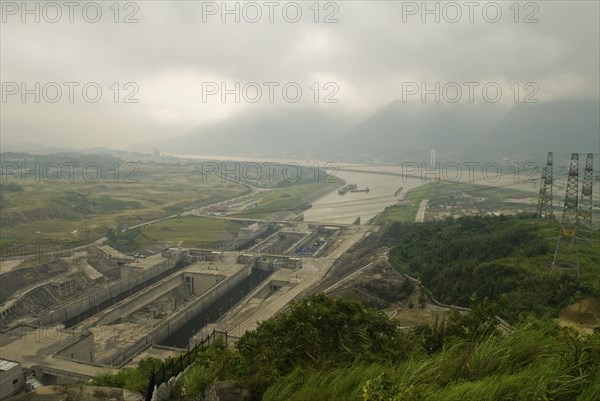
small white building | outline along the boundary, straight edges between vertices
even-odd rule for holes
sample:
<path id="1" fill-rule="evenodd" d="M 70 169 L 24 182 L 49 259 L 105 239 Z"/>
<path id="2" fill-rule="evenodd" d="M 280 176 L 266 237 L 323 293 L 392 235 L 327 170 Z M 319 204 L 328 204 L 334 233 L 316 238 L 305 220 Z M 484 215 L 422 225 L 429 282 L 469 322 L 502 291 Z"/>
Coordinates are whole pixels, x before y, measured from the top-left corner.
<path id="1" fill-rule="evenodd" d="M 0 359 L 0 400 L 16 394 L 25 388 L 25 380 L 23 370 L 20 363 L 2 359 Z"/>

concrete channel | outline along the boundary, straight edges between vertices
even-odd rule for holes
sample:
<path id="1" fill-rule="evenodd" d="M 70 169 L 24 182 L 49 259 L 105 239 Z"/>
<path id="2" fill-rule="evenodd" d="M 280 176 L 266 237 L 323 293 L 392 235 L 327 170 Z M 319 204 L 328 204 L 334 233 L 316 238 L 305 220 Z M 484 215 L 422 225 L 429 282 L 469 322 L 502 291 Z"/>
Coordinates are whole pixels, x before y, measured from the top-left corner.
<path id="1" fill-rule="evenodd" d="M 261 269 L 252 269 L 251 274 L 222 293 L 219 298 L 214 300 L 214 302 L 205 305 L 204 309 L 200 310 L 197 314 L 193 316 L 177 330 L 160 342 L 160 345 L 181 348 L 185 348 L 194 344 L 189 344 L 191 337 L 208 324 L 216 322 L 227 312 L 241 301 L 244 297 L 250 293 L 272 274 L 272 273 Z"/>
<path id="2" fill-rule="evenodd" d="M 272 273 L 268 271 L 247 266 L 228 278 L 223 280 L 201 295 L 195 298 L 192 302 L 162 321 L 143 337 L 105 362 L 112 366 L 121 367 L 127 363 L 133 357 L 151 345 L 158 344 L 181 348 L 187 348 L 190 339 L 196 331 L 202 328 L 207 323 L 215 322 L 225 311 L 234 306 L 233 298 L 241 299 L 254 288 L 267 278 Z"/>
<path id="3" fill-rule="evenodd" d="M 42 316 L 33 322 L 35 325 L 46 326 L 64 322 L 65 327 L 70 328 L 90 317 L 123 300 L 170 275 L 184 268 L 188 265 L 179 257 L 173 257 L 164 260 L 158 264 L 135 275 L 122 278 L 107 286 L 80 297 Z"/>
<path id="4" fill-rule="evenodd" d="M 317 256 L 342 240 L 339 225 L 324 226 L 301 223 L 294 225 L 257 222 L 245 228 L 233 249 L 240 249 L 240 239 L 248 250 L 244 253 L 200 248 L 170 248 L 124 265 L 119 279 L 82 295 L 70 302 L 65 303 L 28 323 L 27 334 L 34 329 L 64 330 L 70 336 L 64 339 L 42 336 L 40 344 L 25 348 L 18 340 L 18 328 L 11 328 L 10 340 L 1 346 L 13 359 L 22 361 L 30 367 L 41 366 L 54 369 L 57 376 L 63 376 L 62 371 L 81 375 L 85 368 L 86 375 L 93 375 L 102 369 L 115 370 L 126 365 L 139 355 L 152 355 L 151 346 L 158 345 L 182 350 L 191 346 L 207 325 L 219 322 L 237 305 L 242 310 L 247 307 L 246 299 L 253 305 L 250 310 L 256 317 L 256 305 L 268 306 L 270 294 L 277 292 L 283 294 L 297 288 L 299 272 L 303 264 L 303 256 Z M 319 272 L 311 266 L 301 274 L 309 278 Z M 272 307 L 262 314 L 267 318 L 280 307 Z"/>

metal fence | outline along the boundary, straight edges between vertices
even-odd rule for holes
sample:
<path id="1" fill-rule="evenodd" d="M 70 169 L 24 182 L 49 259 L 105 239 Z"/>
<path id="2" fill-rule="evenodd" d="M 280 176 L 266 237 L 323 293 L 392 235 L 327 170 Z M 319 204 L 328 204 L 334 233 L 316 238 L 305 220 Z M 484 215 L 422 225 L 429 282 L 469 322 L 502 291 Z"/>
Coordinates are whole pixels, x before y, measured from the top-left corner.
<path id="1" fill-rule="evenodd" d="M 203 351 L 216 341 L 218 337 L 224 337 L 225 342 L 225 346 L 228 346 L 228 335 L 227 331 L 223 332 L 219 332 L 214 329 L 211 333 L 201 341 L 195 345 L 192 349 L 188 349 L 186 353 L 182 354 L 177 358 L 172 358 L 162 363 L 160 367 L 156 371 L 153 367 L 153 370 L 149 377 L 145 400 L 147 401 L 151 401 L 156 390 L 161 384 L 168 382 L 171 378 L 176 377 L 194 362 L 198 356 Z"/>

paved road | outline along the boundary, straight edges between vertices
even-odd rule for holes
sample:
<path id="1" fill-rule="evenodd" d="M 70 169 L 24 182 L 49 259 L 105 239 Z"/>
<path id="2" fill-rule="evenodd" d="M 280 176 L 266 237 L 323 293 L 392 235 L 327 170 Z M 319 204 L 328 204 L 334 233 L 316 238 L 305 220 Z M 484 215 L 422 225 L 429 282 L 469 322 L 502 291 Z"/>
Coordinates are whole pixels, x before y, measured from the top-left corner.
<path id="1" fill-rule="evenodd" d="M 325 258 L 312 261 L 308 257 L 305 263 L 307 266 L 299 271 L 286 271 L 289 269 L 283 269 L 271 276 L 268 280 L 278 279 L 278 274 L 283 275 L 287 273 L 298 275 L 298 283 L 285 292 L 279 292 L 271 296 L 268 301 L 261 304 L 254 312 L 251 316 L 240 323 L 238 322 L 232 331 L 237 335 L 241 335 L 246 331 L 254 329 L 257 325 L 257 323 L 268 319 L 284 308 L 289 302 L 302 293 L 322 282 L 326 274 L 333 265 L 336 260 L 350 248 L 371 232 L 372 227 L 364 226 L 351 226 L 351 231 L 344 235 L 344 240 L 337 249 Z M 237 317 L 229 315 L 225 319 L 233 323 Z M 294 277 L 281 277 L 282 281 L 294 280 Z"/>
<path id="2" fill-rule="evenodd" d="M 80 339 L 78 335 L 68 330 L 63 329 L 59 326 L 34 328 L 26 326 L 22 326 L 19 328 L 13 329 L 3 334 L 2 340 L 3 342 L 0 353 L 4 359 L 19 361 L 23 367 L 28 368 L 38 365 L 65 372 L 71 372 L 88 377 L 93 377 L 101 372 L 108 371 L 114 372 L 115 371 L 112 367 L 97 365 L 93 365 L 76 361 L 54 357 L 54 354 L 77 341 Z"/>
<path id="3" fill-rule="evenodd" d="M 427 199 L 423 199 L 420 204 L 419 207 L 415 220 L 416 224 L 424 221 L 425 213 L 429 200 Z"/>

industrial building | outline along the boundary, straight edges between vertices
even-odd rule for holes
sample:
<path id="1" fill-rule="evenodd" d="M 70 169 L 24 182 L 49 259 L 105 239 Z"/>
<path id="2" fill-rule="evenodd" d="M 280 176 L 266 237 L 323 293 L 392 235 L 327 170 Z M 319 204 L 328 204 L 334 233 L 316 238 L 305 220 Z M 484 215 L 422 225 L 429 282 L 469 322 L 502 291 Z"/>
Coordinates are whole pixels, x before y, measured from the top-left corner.
<path id="1" fill-rule="evenodd" d="M 2 399 L 17 394 L 25 388 L 25 379 L 23 370 L 20 363 L 2 359 L 0 359 L 0 399 Z"/>

